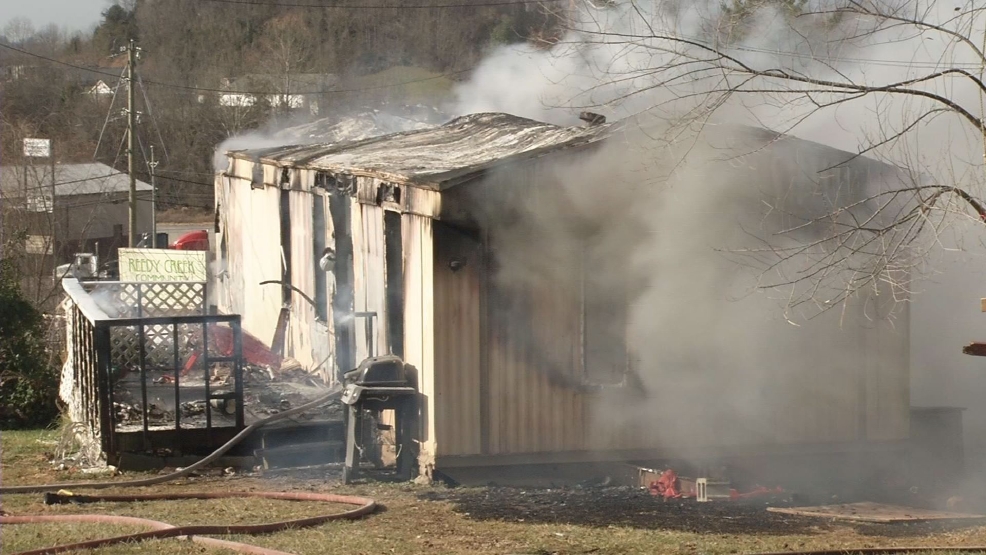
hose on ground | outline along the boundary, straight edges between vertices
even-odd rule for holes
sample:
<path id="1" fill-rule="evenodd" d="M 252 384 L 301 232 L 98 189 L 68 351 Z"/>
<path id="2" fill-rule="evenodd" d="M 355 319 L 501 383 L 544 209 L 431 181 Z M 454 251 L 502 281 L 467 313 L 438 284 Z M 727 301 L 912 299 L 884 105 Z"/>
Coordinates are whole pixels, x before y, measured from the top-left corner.
<path id="1" fill-rule="evenodd" d="M 824 550 L 775 552 L 757 553 L 751 555 L 897 555 L 929 553 L 986 553 L 986 546 L 929 547 L 923 546 L 921 547 L 887 547 L 865 548 L 845 548 Z"/>
<path id="2" fill-rule="evenodd" d="M 87 482 L 13 486 L 6 486 L 0 487 L 0 495 L 5 494 L 37 493 L 67 489 L 103 489 L 117 487 L 138 487 L 149 486 L 171 481 L 186 476 L 199 469 L 213 462 L 247 437 L 257 429 L 282 419 L 288 418 L 320 406 L 341 397 L 342 390 L 341 386 L 336 386 L 329 392 L 305 404 L 268 417 L 253 423 L 246 427 L 227 442 L 206 457 L 180 470 L 167 474 L 150 478 L 126 481 Z"/>
<path id="3" fill-rule="evenodd" d="M 211 492 L 205 493 L 126 495 L 83 496 L 84 502 L 129 502 L 159 500 L 241 498 L 246 497 L 302 501 L 313 501 L 352 505 L 357 508 L 342 512 L 326 514 L 298 519 L 252 525 L 202 525 L 176 526 L 163 522 L 146 519 L 111 515 L 11 516 L 0 516 L 0 525 L 57 522 L 91 522 L 151 527 L 150 531 L 98 539 L 22 552 L 15 555 L 38 555 L 60 553 L 73 550 L 90 549 L 114 544 L 175 537 L 187 537 L 198 543 L 259 555 L 291 555 L 285 552 L 242 543 L 200 536 L 238 534 L 255 535 L 319 525 L 334 520 L 359 518 L 374 511 L 377 505 L 373 499 L 362 497 L 300 492 Z"/>

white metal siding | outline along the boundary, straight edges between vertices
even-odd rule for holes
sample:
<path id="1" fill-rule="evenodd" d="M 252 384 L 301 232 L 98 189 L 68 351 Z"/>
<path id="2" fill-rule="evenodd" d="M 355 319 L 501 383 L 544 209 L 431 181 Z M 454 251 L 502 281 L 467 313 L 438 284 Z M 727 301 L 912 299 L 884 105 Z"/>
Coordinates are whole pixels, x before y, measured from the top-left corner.
<path id="1" fill-rule="evenodd" d="M 281 267 L 279 221 L 279 188 L 267 186 L 261 189 L 254 189 L 250 187 L 251 162 L 237 160 L 232 169 L 237 176 L 248 176 L 243 178 L 219 177 L 220 201 L 228 252 L 227 273 L 219 282 L 218 302 L 225 312 L 241 314 L 243 329 L 268 344 L 272 339 L 281 306 L 281 288 L 275 285 L 259 285 L 264 280 L 281 280 Z"/>
<path id="2" fill-rule="evenodd" d="M 416 369 L 421 400 L 419 419 L 419 438 L 420 442 L 419 467 L 422 473 L 429 474 L 434 465 L 436 451 L 435 416 L 435 371 L 433 254 L 434 250 L 432 219 L 406 213 L 402 218 L 402 231 L 405 268 L 405 361 Z"/>
<path id="3" fill-rule="evenodd" d="M 315 296 L 315 263 L 313 249 L 314 236 L 312 202 L 313 197 L 310 193 L 293 190 L 288 193 L 289 200 L 291 239 L 291 284 L 313 300 Z M 326 341 L 326 337 L 314 337 L 317 332 L 315 311 L 313 306 L 299 294 L 292 292 L 291 312 L 288 324 L 286 354 L 294 358 L 306 368 L 312 368 L 322 360 L 317 360 L 313 349 L 317 343 Z"/>

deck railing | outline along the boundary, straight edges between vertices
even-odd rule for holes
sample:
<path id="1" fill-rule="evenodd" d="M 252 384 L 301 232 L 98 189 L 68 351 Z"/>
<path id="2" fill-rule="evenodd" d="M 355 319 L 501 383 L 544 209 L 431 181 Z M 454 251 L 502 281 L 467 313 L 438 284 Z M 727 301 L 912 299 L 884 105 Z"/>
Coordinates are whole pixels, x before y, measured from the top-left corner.
<path id="1" fill-rule="evenodd" d="M 161 447 L 160 442 L 152 441 L 153 432 L 173 429 L 174 433 L 166 435 L 176 448 L 183 444 L 182 437 L 190 429 L 205 429 L 208 438 L 214 427 L 244 428 L 242 339 L 239 315 L 207 314 L 204 283 L 162 283 L 84 282 L 69 278 L 63 280 L 66 302 L 67 361 L 62 375 L 61 396 L 68 405 L 72 420 L 82 425 L 106 454 L 116 454 L 121 450 L 117 434 L 139 432 L 143 449 L 149 451 Z M 205 416 L 193 423 L 183 422 L 183 414 L 192 405 L 195 413 Z"/>

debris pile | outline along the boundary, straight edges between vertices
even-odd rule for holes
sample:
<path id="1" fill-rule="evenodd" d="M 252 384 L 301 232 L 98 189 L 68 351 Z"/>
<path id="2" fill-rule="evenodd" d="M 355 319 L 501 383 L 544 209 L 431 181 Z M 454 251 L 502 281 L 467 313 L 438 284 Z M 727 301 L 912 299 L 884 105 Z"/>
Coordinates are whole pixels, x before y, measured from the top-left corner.
<path id="1" fill-rule="evenodd" d="M 245 420 L 249 423 L 302 405 L 324 394 L 326 388 L 318 379 L 302 370 L 298 364 L 288 359 L 281 365 L 285 370 L 278 372 L 269 366 L 244 364 L 243 371 Z M 175 424 L 175 394 L 173 370 L 149 370 L 147 384 L 148 427 L 172 428 Z M 130 372 L 119 378 L 114 385 L 114 415 L 118 431 L 132 431 L 142 428 L 143 406 L 139 372 Z M 215 426 L 232 425 L 236 410 L 233 369 L 231 365 L 216 365 L 210 376 L 211 415 Z M 177 409 L 182 427 L 206 427 L 206 411 L 205 380 L 191 373 L 179 381 L 179 401 Z M 297 416 L 295 420 L 342 420 L 341 407 L 330 404 Z"/>
<path id="2" fill-rule="evenodd" d="M 665 469 L 656 479 L 649 482 L 646 486 L 651 495 L 660 497 L 666 500 L 673 499 L 695 498 L 697 501 L 704 502 L 715 500 L 729 500 L 736 501 L 754 498 L 781 496 L 785 494 L 785 490 L 780 487 L 769 488 L 761 486 L 754 486 L 750 490 L 742 492 L 735 488 L 729 487 L 729 482 L 723 481 L 710 481 L 705 478 L 694 479 L 682 478 L 672 469 Z"/>

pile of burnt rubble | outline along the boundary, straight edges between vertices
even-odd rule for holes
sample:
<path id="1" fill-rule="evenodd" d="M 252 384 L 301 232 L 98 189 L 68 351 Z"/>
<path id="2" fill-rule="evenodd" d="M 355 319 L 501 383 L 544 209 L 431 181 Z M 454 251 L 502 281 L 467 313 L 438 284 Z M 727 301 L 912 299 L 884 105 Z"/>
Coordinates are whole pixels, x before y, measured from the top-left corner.
<path id="1" fill-rule="evenodd" d="M 302 405 L 323 394 L 327 387 L 316 377 L 295 366 L 284 365 L 280 371 L 274 371 L 271 367 L 246 364 L 243 369 L 244 387 L 244 406 L 247 422 L 267 417 Z M 149 387 L 147 409 L 148 425 L 152 427 L 175 425 L 174 380 L 171 373 L 150 370 L 148 374 Z M 189 376 L 180 379 L 179 399 L 187 398 L 178 404 L 179 417 L 183 427 L 206 426 L 205 380 Z M 114 389 L 115 422 L 119 426 L 142 425 L 142 395 L 139 378 L 116 382 Z M 232 399 L 234 383 L 231 366 L 217 366 L 210 376 L 210 393 L 221 398 L 225 392 L 230 399 L 213 400 L 212 415 L 215 424 L 226 425 L 223 418 L 232 419 L 235 412 L 235 403 Z M 330 403 L 295 416 L 297 421 L 342 419 L 341 408 L 336 404 Z"/>

